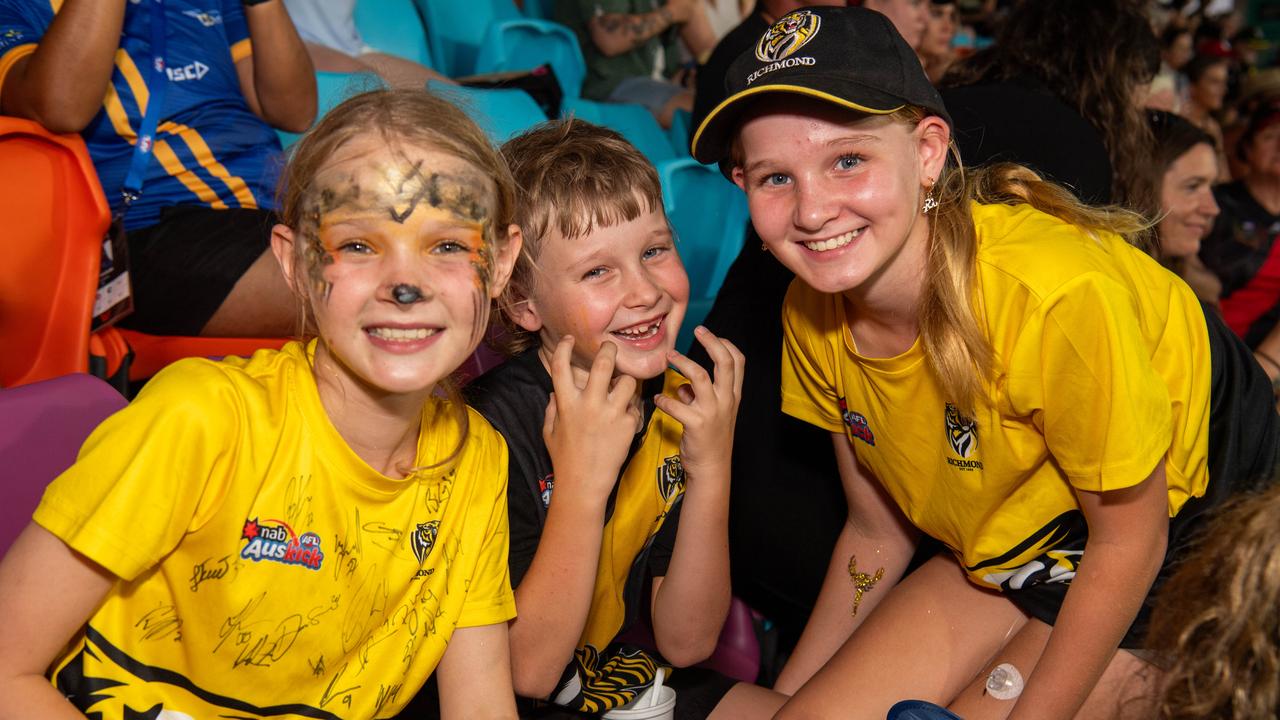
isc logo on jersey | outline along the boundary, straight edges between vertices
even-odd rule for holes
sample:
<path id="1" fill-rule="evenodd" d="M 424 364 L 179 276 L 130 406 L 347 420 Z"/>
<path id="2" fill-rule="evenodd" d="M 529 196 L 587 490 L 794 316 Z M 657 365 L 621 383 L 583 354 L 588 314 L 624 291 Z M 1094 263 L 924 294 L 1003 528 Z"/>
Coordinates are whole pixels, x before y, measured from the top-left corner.
<path id="1" fill-rule="evenodd" d="M 973 459 L 977 452 L 977 430 L 975 421 L 963 415 L 950 403 L 946 403 L 944 416 L 947 440 L 952 453 L 960 457 L 947 456 L 947 463 L 952 466 L 965 471 L 978 470 L 983 469 L 981 460 Z"/>
<path id="2" fill-rule="evenodd" d="M 241 550 L 240 557 L 257 562 L 265 560 L 292 565 L 298 565 L 314 570 L 320 569 L 325 555 L 321 549 L 321 537 L 313 532 L 306 532 L 299 536 L 287 523 L 279 520 L 260 521 L 257 517 L 245 522 L 241 539 L 246 541 L 246 546 Z"/>
<path id="3" fill-rule="evenodd" d="M 197 81 L 203 78 L 209 72 L 209 67 L 203 63 L 197 61 L 177 68 L 170 67 L 165 69 L 170 81 L 174 82 L 193 81 Z"/>

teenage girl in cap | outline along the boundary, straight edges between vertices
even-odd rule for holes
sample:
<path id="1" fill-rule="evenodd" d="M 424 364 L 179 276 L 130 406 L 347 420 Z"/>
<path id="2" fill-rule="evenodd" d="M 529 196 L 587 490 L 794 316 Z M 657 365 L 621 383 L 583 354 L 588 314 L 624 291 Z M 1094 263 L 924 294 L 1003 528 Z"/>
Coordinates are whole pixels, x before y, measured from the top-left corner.
<path id="1" fill-rule="evenodd" d="M 1124 699 L 1148 693 L 1152 667 L 1141 646 L 1146 597 L 1205 510 L 1234 489 L 1269 476 L 1277 455 L 1277 423 L 1261 369 L 1215 317 L 1207 315 L 1184 283 L 1126 240 L 1149 227 L 1142 218 L 1118 208 L 1095 210 L 1022 167 L 1006 165 L 966 173 L 949 153 L 950 119 L 910 48 L 882 16 L 857 8 L 814 8 L 785 15 L 730 67 L 727 99 L 711 112 L 693 136 L 694 157 L 720 165 L 747 194 L 754 226 L 773 255 L 798 275 L 784 302 L 783 411 L 831 431 L 849 510 L 815 611 L 775 689 L 795 695 L 778 717 L 882 718 L 895 701 L 913 697 L 948 705 L 964 718 L 1106 718 Z M 902 578 L 920 535 L 931 535 L 950 549 Z"/>

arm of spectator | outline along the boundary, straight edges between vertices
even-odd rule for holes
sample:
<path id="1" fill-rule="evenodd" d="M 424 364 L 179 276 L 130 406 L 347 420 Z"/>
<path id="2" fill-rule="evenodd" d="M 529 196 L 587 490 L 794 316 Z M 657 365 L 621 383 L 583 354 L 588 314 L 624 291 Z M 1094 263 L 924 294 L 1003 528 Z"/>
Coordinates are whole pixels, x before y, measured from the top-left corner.
<path id="1" fill-rule="evenodd" d="M 0 612 L 5 619 L 0 625 L 0 698 L 0 718 L 41 718 L 52 720 L 84 718 L 44 674 L 109 591 L 115 579 L 109 572 L 72 550 L 58 538 L 32 522 L 15 541 L 0 565 Z"/>
<path id="2" fill-rule="evenodd" d="M 440 717 L 449 720 L 456 718 L 517 718 L 515 701 L 511 686 L 510 658 L 508 650 L 508 632 L 505 623 L 482 626 L 458 628 L 453 634 L 436 672 L 440 698 Z"/>
<path id="3" fill-rule="evenodd" d="M 606 13 L 592 17 L 588 22 L 588 30 L 592 42 L 603 55 L 611 57 L 630 51 L 670 28 L 688 22 L 696 10 L 696 0 L 669 0 L 663 6 L 652 12 L 640 14 Z"/>
<path id="4" fill-rule="evenodd" d="M 242 91 L 251 110 L 273 127 L 292 132 L 304 132 L 314 120 L 317 108 L 317 94 L 313 67 L 305 46 L 296 31 L 281 0 L 268 0 L 244 9 L 253 50 L 252 54 L 237 60 L 236 65 Z"/>
<path id="5" fill-rule="evenodd" d="M 835 454 L 849 509 L 848 519 L 836 542 L 826 576 L 814 608 L 795 648 L 774 685 L 774 691 L 792 695 L 825 665 L 903 575 L 914 550 L 918 533 L 872 476 L 861 468 L 846 437 L 841 433 L 832 433 Z M 881 576 L 858 593 L 851 581 L 850 564 L 855 557 L 858 571 L 872 577 Z"/>
<path id="6" fill-rule="evenodd" d="M 98 112 L 109 86 L 125 14 L 126 0 L 65 0 L 33 53 L 16 61 L 5 77 L 0 100 L 0 114 L 35 120 L 52 132 L 65 133 L 82 131 Z"/>

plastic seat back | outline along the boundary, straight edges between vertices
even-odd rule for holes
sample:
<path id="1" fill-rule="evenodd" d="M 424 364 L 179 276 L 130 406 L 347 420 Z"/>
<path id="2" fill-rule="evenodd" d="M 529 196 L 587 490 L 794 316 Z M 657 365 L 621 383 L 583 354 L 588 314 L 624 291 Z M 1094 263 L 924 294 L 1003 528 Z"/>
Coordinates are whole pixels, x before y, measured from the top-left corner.
<path id="1" fill-rule="evenodd" d="M 415 0 L 425 27 L 434 69 L 450 77 L 459 77 L 475 73 L 476 58 L 489 27 L 494 22 L 521 18 L 520 11 L 512 0 Z"/>
<path id="2" fill-rule="evenodd" d="M 364 42 L 380 51 L 432 67 L 429 45 L 422 20 L 412 0 L 357 0 L 353 14 L 356 27 Z"/>
<path id="3" fill-rule="evenodd" d="M 103 239 L 111 216 L 85 145 L 78 135 L 53 135 L 33 121 L 0 116 L 0 213 L 4 218 L 5 257 L 0 266 L 0 384 L 8 387 L 87 370 L 89 329 Z"/>
<path id="4" fill-rule="evenodd" d="M 317 93 L 317 107 L 316 122 L 344 100 L 359 93 L 384 87 L 384 83 L 376 74 L 369 72 L 349 73 L 316 71 Z M 276 130 L 282 146 L 287 148 L 297 141 L 302 135 L 281 130 Z"/>
<path id="5" fill-rule="evenodd" d="M 687 158 L 665 162 L 658 168 L 663 187 L 665 209 L 677 236 L 677 245 L 690 280 L 690 305 L 677 342 L 677 348 L 689 348 L 694 327 L 704 319 L 730 267 L 742 248 L 749 216 L 745 195 L 714 168 Z"/>
<path id="6" fill-rule="evenodd" d="M 5 552 L 19 532 L 26 526 L 48 483 L 73 463 L 83 442 L 101 421 L 126 405 L 125 399 L 103 381 L 86 374 L 72 374 L 0 391 L 0 464 L 4 469 L 4 482 L 0 483 L 0 553 Z"/>
<path id="7" fill-rule="evenodd" d="M 572 115 L 577 118 L 616 130 L 645 155 L 655 165 L 677 158 L 662 128 L 647 108 L 636 104 L 602 103 L 579 98 L 564 100 L 562 116 Z"/>
<path id="8" fill-rule="evenodd" d="M 479 49 L 475 62 L 475 72 L 484 73 L 528 70 L 545 63 L 551 64 L 566 99 L 579 97 L 586 72 L 586 66 L 576 35 L 568 28 L 555 22 L 525 18 L 519 18 L 496 22 L 490 25 Z"/>
<path id="9" fill-rule="evenodd" d="M 548 118 L 528 93 L 514 89 L 484 89 L 450 85 L 431 80 L 427 86 L 429 90 L 448 100 L 459 107 L 481 127 L 495 144 L 499 144 Z"/>
<path id="10" fill-rule="evenodd" d="M 554 0 L 524 0 L 522 4 L 522 9 L 523 13 L 526 17 L 534 19 L 549 20 L 553 19 L 554 13 Z"/>

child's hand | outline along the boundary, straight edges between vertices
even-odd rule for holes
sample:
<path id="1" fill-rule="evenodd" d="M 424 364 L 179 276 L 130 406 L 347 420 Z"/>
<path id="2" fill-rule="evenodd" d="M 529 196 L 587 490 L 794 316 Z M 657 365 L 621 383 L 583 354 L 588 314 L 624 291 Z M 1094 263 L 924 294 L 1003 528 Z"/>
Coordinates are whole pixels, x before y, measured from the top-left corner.
<path id="1" fill-rule="evenodd" d="M 615 484 L 642 417 L 636 392 L 636 380 L 628 375 L 613 377 L 617 347 L 611 342 L 604 343 L 594 360 L 584 387 L 579 387 L 574 379 L 571 361 L 574 340 L 566 335 L 555 348 L 551 363 L 551 374 L 554 390 L 549 401 L 543 425 L 543 435 L 556 475 L 556 494 L 568 493 L 602 502 L 606 500 Z"/>
<path id="2" fill-rule="evenodd" d="M 686 470 L 691 468 L 728 470 L 738 407 L 740 402 L 745 361 L 744 356 L 730 341 L 719 338 L 700 325 L 694 335 L 707 351 L 715 366 L 713 380 L 701 366 L 674 350 L 669 355 L 670 363 L 689 380 L 691 384 L 682 386 L 677 391 L 678 399 L 659 395 L 655 400 L 658 407 L 682 423 L 684 429 L 681 444 L 682 463 Z"/>

